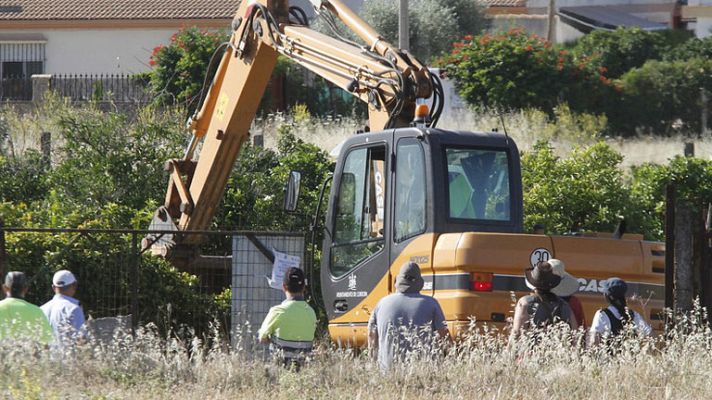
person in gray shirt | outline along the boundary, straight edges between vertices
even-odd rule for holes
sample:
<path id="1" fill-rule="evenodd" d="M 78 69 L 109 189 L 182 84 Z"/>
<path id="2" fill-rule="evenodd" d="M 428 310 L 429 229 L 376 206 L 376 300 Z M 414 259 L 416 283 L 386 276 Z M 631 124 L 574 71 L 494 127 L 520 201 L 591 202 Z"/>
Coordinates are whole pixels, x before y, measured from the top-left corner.
<path id="1" fill-rule="evenodd" d="M 433 339 L 437 338 L 449 341 L 450 336 L 442 309 L 435 298 L 420 294 L 424 284 L 419 265 L 413 262 L 405 262 L 396 278 L 396 293 L 387 296 L 380 300 L 371 314 L 368 324 L 369 340 L 369 350 L 373 356 L 377 356 L 380 367 L 385 371 L 391 367 L 395 359 L 401 359 L 410 352 L 417 348 L 426 349 L 433 343 Z"/>

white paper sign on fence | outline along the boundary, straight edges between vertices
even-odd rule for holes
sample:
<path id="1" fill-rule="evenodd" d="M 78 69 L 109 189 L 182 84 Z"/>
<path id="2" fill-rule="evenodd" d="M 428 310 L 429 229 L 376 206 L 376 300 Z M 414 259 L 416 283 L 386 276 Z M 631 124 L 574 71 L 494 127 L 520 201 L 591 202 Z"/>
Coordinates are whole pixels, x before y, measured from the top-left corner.
<path id="1" fill-rule="evenodd" d="M 299 268 L 300 262 L 300 257 L 286 254 L 272 250 L 275 257 L 271 278 L 269 281 L 269 286 L 275 289 L 282 290 L 283 281 L 285 273 L 290 267 L 294 267 Z"/>

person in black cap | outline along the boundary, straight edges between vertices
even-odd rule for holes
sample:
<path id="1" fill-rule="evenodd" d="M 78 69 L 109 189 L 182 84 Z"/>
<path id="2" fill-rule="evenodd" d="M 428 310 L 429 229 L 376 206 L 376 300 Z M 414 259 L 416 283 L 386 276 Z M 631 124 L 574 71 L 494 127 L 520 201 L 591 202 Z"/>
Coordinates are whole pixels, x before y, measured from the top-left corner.
<path id="1" fill-rule="evenodd" d="M 316 315 L 314 311 L 304 299 L 305 279 L 304 272 L 298 268 L 291 267 L 284 273 L 283 288 L 286 298 L 281 304 L 272 307 L 269 311 L 258 332 L 259 340 L 264 343 L 270 343 L 274 354 L 284 366 L 299 369 L 312 351 L 316 326 Z"/>
<path id="2" fill-rule="evenodd" d="M 523 331 L 533 328 L 544 328 L 560 321 L 568 324 L 571 329 L 578 329 L 578 324 L 568 303 L 551 292 L 561 281 L 561 276 L 555 274 L 551 265 L 547 261 L 538 263 L 534 268 L 530 267 L 525 270 L 525 277 L 527 285 L 533 288 L 533 293 L 519 299 L 516 305 L 512 329 L 510 339 L 516 339 Z"/>
<path id="3" fill-rule="evenodd" d="M 368 324 L 369 341 L 369 349 L 373 357 L 377 357 L 381 369 L 386 370 L 390 368 L 395 360 L 401 358 L 418 347 L 419 344 L 426 344 L 425 349 L 435 337 L 449 341 L 450 336 L 442 309 L 437 300 L 430 296 L 419 294 L 425 284 L 418 264 L 411 262 L 406 262 L 402 266 L 395 282 L 396 293 L 386 296 L 379 301 L 371 314 Z M 423 343 L 414 343 L 413 339 L 417 339 Z M 414 334 L 421 334 L 414 338 L 410 336 Z"/>
<path id="4" fill-rule="evenodd" d="M 608 307 L 597 311 L 593 319 L 591 327 L 589 331 L 589 346 L 597 344 L 603 337 L 607 339 L 619 335 L 623 329 L 625 325 L 632 323 L 635 331 L 646 336 L 651 334 L 652 329 L 640 314 L 632 310 L 627 307 L 626 296 L 628 286 L 625 281 L 616 277 L 608 279 L 604 285 L 603 295 L 609 305 Z"/>

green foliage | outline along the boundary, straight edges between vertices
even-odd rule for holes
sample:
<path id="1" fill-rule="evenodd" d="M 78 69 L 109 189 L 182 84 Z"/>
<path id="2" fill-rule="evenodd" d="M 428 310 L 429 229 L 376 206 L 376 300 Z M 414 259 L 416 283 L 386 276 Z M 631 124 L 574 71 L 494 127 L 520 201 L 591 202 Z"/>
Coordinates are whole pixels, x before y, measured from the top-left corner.
<path id="1" fill-rule="evenodd" d="M 155 47 L 148 63 L 153 67 L 151 74 L 151 86 L 158 95 L 160 101 L 169 104 L 186 104 L 190 110 L 196 107 L 195 101 L 201 89 L 206 76 L 208 64 L 212 55 L 221 43 L 227 41 L 228 37 L 227 32 L 212 32 L 192 27 L 182 29 L 172 36 L 169 44 Z"/>
<path id="2" fill-rule="evenodd" d="M 637 205 L 635 219 L 640 222 L 640 228 L 649 236 L 661 240 L 664 236 L 664 218 L 666 187 L 670 184 L 676 186 L 677 198 L 693 207 L 704 209 L 705 205 L 712 200 L 712 162 L 704 159 L 678 156 L 671 160 L 669 165 L 645 164 L 633 169 L 633 177 L 631 185 L 631 196 L 633 203 Z"/>
<path id="3" fill-rule="evenodd" d="M 210 59 L 220 44 L 227 41 L 229 37 L 227 32 L 212 32 L 193 27 L 180 30 L 172 36 L 169 44 L 155 47 L 148 63 L 154 68 L 148 74 L 150 84 L 160 104 L 182 104 L 187 106 L 189 113 L 197 107 L 197 99 L 206 77 Z M 280 55 L 273 76 L 280 80 L 283 87 L 280 94 L 285 100 L 284 108 L 288 108 L 297 104 L 306 104 L 309 110 L 317 115 L 333 114 L 350 115 L 357 113 L 365 114 L 365 108 L 358 99 L 329 83 L 321 77 L 317 77 L 307 85 L 304 78 L 303 68 L 285 57 Z M 260 107 L 261 111 L 280 111 L 270 95 L 273 89 L 274 79 L 265 91 Z"/>
<path id="4" fill-rule="evenodd" d="M 7 226 L 50 228 L 146 228 L 157 203 L 165 194 L 166 180 L 162 166 L 165 160 L 177 156 L 183 137 L 182 120 L 174 110 L 160 111 L 151 107 L 136 110 L 134 114 L 102 111 L 91 105 L 78 109 L 61 106 L 37 110 L 52 119 L 47 124 L 54 135 L 56 146 L 52 155 L 53 165 L 50 169 L 37 151 L 27 150 L 19 155 L 9 150 L 0 159 L 0 214 Z M 129 290 L 131 282 L 131 237 L 127 235 L 105 234 L 89 234 L 7 233 L 8 268 L 24 271 L 34 278 L 28 297 L 30 301 L 40 304 L 51 298 L 51 276 L 57 269 L 68 268 L 77 275 L 81 285 L 78 295 L 88 315 L 99 317 L 130 314 Z M 156 322 L 163 331 L 185 324 L 204 330 L 214 317 L 224 319 L 227 310 L 209 295 L 198 292 L 196 277 L 176 270 L 164 260 L 144 255 L 139 266 L 140 322 Z M 6 113 L 9 130 L 23 132 L 32 130 L 30 124 L 41 118 L 32 115 L 21 118 Z"/>
<path id="5" fill-rule="evenodd" d="M 54 272 L 61 269 L 71 269 L 81 284 L 76 296 L 83 303 L 84 312 L 94 318 L 131 314 L 130 299 L 132 284 L 131 267 L 132 263 L 131 236 L 101 233 L 81 234 L 14 233 L 6 235 L 9 269 L 24 271 L 33 279 L 27 298 L 31 303 L 42 304 L 52 297 L 51 279 Z M 214 318 L 224 318 L 226 310 L 209 295 L 197 292 L 197 277 L 178 271 L 164 259 L 146 255 L 139 260 L 137 277 L 140 309 L 139 320 L 143 323 L 153 321 L 164 332 L 188 323 L 195 329 L 204 331 Z M 0 215 L 4 215 L 6 226 L 40 227 L 73 226 L 84 229 L 112 227 L 131 219 L 136 210 L 114 204 L 107 204 L 97 210 L 83 207 L 79 204 L 68 203 L 55 197 L 28 207 L 4 203 L 0 204 Z"/>
<path id="6" fill-rule="evenodd" d="M 671 48 L 669 52 L 663 56 L 666 61 L 680 60 L 687 60 L 695 58 L 712 59 L 712 36 L 708 36 L 702 39 L 692 38 L 678 46 Z"/>
<path id="7" fill-rule="evenodd" d="M 481 8 L 476 2 L 464 0 L 447 0 L 443 1 L 427 0 L 409 1 L 409 18 L 410 35 L 409 39 L 411 52 L 419 59 L 426 60 L 439 56 L 448 51 L 452 43 L 465 35 L 479 34 L 487 26 Z M 398 3 L 390 0 L 372 0 L 364 3 L 360 15 L 390 42 L 394 44 L 398 44 Z"/>
<path id="8" fill-rule="evenodd" d="M 624 185 L 624 177 L 619 165 L 623 157 L 602 142 L 586 148 L 575 149 L 569 158 L 561 159 L 555 156 L 552 148 L 545 142 L 539 142 L 531 153 L 524 153 L 522 157 L 522 175 L 524 195 L 525 227 L 530 230 L 535 223 L 543 223 L 550 232 L 561 233 L 581 231 L 613 231 L 621 215 L 625 215 L 629 201 L 629 194 Z"/>
<path id="9" fill-rule="evenodd" d="M 217 218 L 225 229 L 252 229 L 303 230 L 316 207 L 321 186 L 332 167 L 332 162 L 324 151 L 295 137 L 290 125 L 282 125 L 279 129 L 278 151 L 246 145 L 242 150 L 227 186 L 223 215 Z M 284 187 L 291 169 L 301 172 L 301 190 L 297 212 L 293 214 L 286 213 L 283 209 L 284 197 Z"/>
<path id="10" fill-rule="evenodd" d="M 47 188 L 47 163 L 38 151 L 30 149 L 19 157 L 9 156 L 4 156 L 0 152 L 0 202 L 29 202 L 40 199 L 45 195 Z"/>
<path id="11" fill-rule="evenodd" d="M 162 165 L 168 159 L 178 157 L 183 135 L 177 113 L 162 114 L 149 107 L 138 112 L 135 117 L 115 112 L 106 113 L 90 108 L 59 114 L 57 119 L 64 144 L 62 150 L 64 161 L 50 173 L 49 184 L 64 198 L 89 206 L 99 206 L 111 202 L 137 209 L 144 207 L 148 200 L 161 198 L 165 189 L 165 178 L 162 172 Z"/>
<path id="12" fill-rule="evenodd" d="M 641 66 L 650 59 L 659 59 L 664 49 L 664 37 L 660 34 L 636 28 L 620 28 L 613 31 L 595 30 L 579 39 L 572 49 L 572 53 L 579 59 L 588 61 L 598 67 L 606 69 L 609 77 L 615 78 L 619 77 L 629 70 Z"/>
<path id="13" fill-rule="evenodd" d="M 632 69 L 621 77 L 623 88 L 623 106 L 619 113 L 611 113 L 610 118 L 612 123 L 619 131 L 631 133 L 634 128 L 644 128 L 659 133 L 671 133 L 675 131 L 689 133 L 700 133 L 700 116 L 702 112 L 701 89 L 707 90 L 708 96 L 712 91 L 712 60 L 696 58 L 684 61 L 649 61 L 639 68 Z"/>
<path id="14" fill-rule="evenodd" d="M 506 33 L 487 34 L 454 44 L 451 54 L 440 61 L 441 65 L 446 66 L 450 75 L 455 79 L 462 97 L 471 105 L 504 109 L 538 108 L 551 113 L 558 104 L 567 102 L 573 111 L 595 112 L 603 108 L 607 99 L 617 88 L 602 72 L 595 69 L 588 63 L 576 60 L 569 52 L 547 42 L 536 36 L 527 34 L 520 30 L 512 30 Z"/>

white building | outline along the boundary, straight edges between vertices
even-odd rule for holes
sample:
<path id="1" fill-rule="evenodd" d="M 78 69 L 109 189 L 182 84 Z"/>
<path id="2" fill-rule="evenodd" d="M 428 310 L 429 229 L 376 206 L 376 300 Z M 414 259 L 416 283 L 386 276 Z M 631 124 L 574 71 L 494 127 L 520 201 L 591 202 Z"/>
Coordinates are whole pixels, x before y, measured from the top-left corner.
<path id="1" fill-rule="evenodd" d="M 238 6 L 238 0 L 54 0 L 15 0 L 8 2 L 0 3 L 0 78 L 27 77 L 33 74 L 130 74 L 148 70 L 150 54 L 156 46 L 169 43 L 171 36 L 181 28 L 195 26 L 208 29 L 228 28 Z"/>

